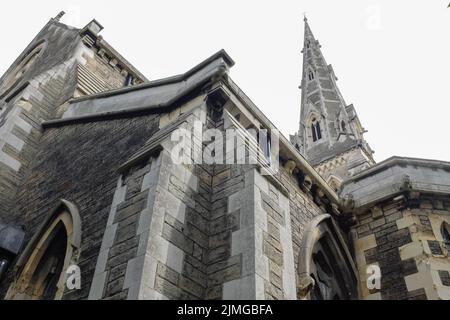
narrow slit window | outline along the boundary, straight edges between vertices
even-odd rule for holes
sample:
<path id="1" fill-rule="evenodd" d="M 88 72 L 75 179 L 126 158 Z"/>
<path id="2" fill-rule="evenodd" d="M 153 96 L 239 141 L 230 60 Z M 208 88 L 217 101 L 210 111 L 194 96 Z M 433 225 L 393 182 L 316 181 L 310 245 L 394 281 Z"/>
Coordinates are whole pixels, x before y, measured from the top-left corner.
<path id="1" fill-rule="evenodd" d="M 322 137 L 320 125 L 319 121 L 318 123 L 317 121 L 316 126 L 317 139 L 320 140 Z"/>
<path id="2" fill-rule="evenodd" d="M 129 74 L 128 74 L 125 81 L 125 86 L 127 87 L 132 85 L 134 80 L 134 79 L 133 75 Z"/>
<path id="3" fill-rule="evenodd" d="M 450 226 L 449 224 L 444 222 L 442 226 L 442 234 L 444 242 L 444 244 L 447 249 L 450 255 Z"/>
<path id="4" fill-rule="evenodd" d="M 308 78 L 310 81 L 314 80 L 314 73 L 311 71 L 310 70 L 308 74 Z"/>
<path id="5" fill-rule="evenodd" d="M 321 129 L 320 124 L 315 118 L 312 121 L 311 127 L 312 133 L 313 142 L 317 142 L 316 141 L 321 139 L 322 137 Z"/>
<path id="6" fill-rule="evenodd" d="M 312 131 L 312 135 L 314 143 L 316 141 L 317 141 L 316 129 L 314 124 L 312 124 L 311 127 Z"/>
<path id="7" fill-rule="evenodd" d="M 263 128 L 260 129 L 264 131 L 258 131 L 257 137 L 259 145 L 262 150 L 263 154 L 265 158 L 270 165 L 271 161 L 271 141 L 270 134 Z"/>

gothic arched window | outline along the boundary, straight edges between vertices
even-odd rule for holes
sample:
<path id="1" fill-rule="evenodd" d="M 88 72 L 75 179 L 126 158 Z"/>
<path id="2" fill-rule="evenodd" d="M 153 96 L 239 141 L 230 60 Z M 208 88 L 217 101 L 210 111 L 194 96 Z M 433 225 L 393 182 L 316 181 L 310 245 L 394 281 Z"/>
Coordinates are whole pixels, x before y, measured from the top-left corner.
<path id="1" fill-rule="evenodd" d="M 306 47 L 309 48 L 310 48 L 310 40 L 307 40 L 306 43 Z"/>
<path id="2" fill-rule="evenodd" d="M 314 80 L 315 77 L 313 71 L 310 70 L 308 73 L 308 78 L 310 81 Z"/>
<path id="3" fill-rule="evenodd" d="M 320 122 L 315 118 L 312 119 L 311 127 L 313 142 L 317 142 L 316 141 L 321 139 L 322 138 L 322 134 L 320 124 Z"/>
<path id="4" fill-rule="evenodd" d="M 69 202 L 62 200 L 60 204 L 44 223 L 32 239 L 19 259 L 17 266 L 19 273 L 17 280 L 11 286 L 8 291 L 6 299 L 21 299 L 44 300 L 61 299 L 65 289 L 66 271 L 73 260 L 78 255 L 75 251 L 80 249 L 81 231 L 81 220 L 75 207 Z"/>
<path id="5" fill-rule="evenodd" d="M 344 300 L 355 299 L 358 297 L 357 286 L 357 271 L 352 257 L 346 243 L 332 217 L 327 214 L 316 216 L 306 227 L 305 234 L 300 247 L 298 273 L 298 291 L 300 299 L 323 300 Z"/>

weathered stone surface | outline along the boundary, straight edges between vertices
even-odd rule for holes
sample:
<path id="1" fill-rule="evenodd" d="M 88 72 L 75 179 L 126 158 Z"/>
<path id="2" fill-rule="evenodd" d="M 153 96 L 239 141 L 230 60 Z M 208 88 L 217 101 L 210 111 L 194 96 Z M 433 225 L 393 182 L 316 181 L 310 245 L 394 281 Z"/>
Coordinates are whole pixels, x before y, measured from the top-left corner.
<path id="1" fill-rule="evenodd" d="M 161 263 L 158 263 L 157 270 L 157 275 L 175 285 L 178 285 L 178 283 L 180 275 L 175 271 L 171 269 L 165 265 Z"/>
<path id="2" fill-rule="evenodd" d="M 181 289 L 177 286 L 179 285 L 175 285 L 168 281 L 158 276 L 156 278 L 155 286 L 155 290 L 168 297 L 171 299 L 180 299 L 181 293 Z"/>
<path id="3" fill-rule="evenodd" d="M 232 123 L 227 113 L 247 109 L 234 118 L 251 116 L 244 120 L 256 128 L 270 125 L 240 89 L 225 74 L 232 63 L 225 53 L 220 53 L 186 75 L 140 87 L 67 102 L 72 97 L 120 87 L 133 68 L 111 52 L 97 51 L 102 39 L 81 39 L 78 31 L 54 25 L 54 32 L 45 27 L 36 39 L 45 38 L 50 45 L 40 63 L 29 70 L 30 84 L 11 103 L 0 96 L 0 216 L 6 223 L 23 224 L 29 241 L 60 199 L 66 199 L 77 207 L 82 221 L 81 241 L 74 258 L 82 270 L 82 289 L 64 292 L 63 299 L 84 299 L 92 292 L 96 299 L 123 299 L 141 297 L 164 299 L 210 299 L 233 298 L 258 299 L 291 299 L 296 297 L 297 268 L 313 258 L 299 255 L 307 235 L 312 236 L 316 230 L 307 229 L 313 219 L 326 213 L 333 217 L 352 254 L 356 255 L 362 285 L 368 264 L 379 264 L 382 274 L 382 287 L 379 292 L 362 288 L 363 295 L 387 299 L 425 299 L 434 287 L 428 283 L 422 284 L 419 261 L 429 262 L 435 287 L 442 291 L 450 284 L 441 229 L 450 209 L 450 201 L 441 195 L 449 191 L 443 179 L 448 176 L 448 164 L 427 162 L 425 170 L 417 170 L 410 162 L 389 171 L 364 172 L 343 187 L 342 194 L 355 196 L 340 203 L 332 189 L 338 191 L 342 181 L 372 164 L 370 149 L 364 140 L 354 107 L 345 105 L 336 88 L 332 68 L 326 65 L 315 42 L 312 50 L 306 50 L 306 61 L 317 67 L 305 87 L 307 99 L 318 108 L 326 108 L 327 126 L 318 117 L 326 144 L 312 143 L 302 127 L 294 140 L 305 142 L 297 146 L 315 166 L 316 172 L 288 145 L 282 145 L 280 170 L 270 177 L 264 175 L 260 165 L 197 164 L 175 165 L 170 156 L 169 132 L 181 126 L 191 130 L 194 120 L 200 119 L 205 129 L 223 130 Z M 10 273 L 0 288 L 0 296 L 4 295 L 15 275 Z M 175 104 L 164 104 L 165 99 L 189 91 Z M 154 104 L 157 108 L 129 112 L 132 107 Z M 41 121 L 63 116 L 65 120 L 41 125 Z M 303 126 L 311 120 L 308 113 L 302 114 Z M 430 188 L 419 194 L 411 189 L 425 186 Z M 418 177 L 425 179 L 421 186 L 413 183 Z M 352 127 L 353 137 L 349 138 L 346 129 Z M 69 119 L 78 115 L 90 115 L 82 119 Z M 206 147 L 196 138 L 196 148 Z M 417 276 L 418 280 L 406 281 L 405 277 Z M 98 81 L 96 90 L 89 79 Z M 330 189 L 319 176 L 327 178 Z M 396 193 L 393 199 L 386 192 Z"/>
<path id="4" fill-rule="evenodd" d="M 282 266 L 283 264 L 283 253 L 278 249 L 268 242 L 266 241 L 264 241 L 263 250 L 265 255 L 275 262 L 277 265 Z"/>
<path id="5" fill-rule="evenodd" d="M 427 298 L 425 290 L 423 288 L 408 292 L 407 297 L 408 300 L 427 300 Z"/>
<path id="6" fill-rule="evenodd" d="M 153 116 L 132 119 L 114 120 L 108 123 L 82 124 L 49 130 L 45 132 L 40 145 L 41 150 L 36 158 L 36 167 L 32 170 L 29 180 L 25 181 L 22 187 L 25 192 L 21 192 L 17 202 L 14 217 L 26 225 L 30 236 L 48 215 L 61 197 L 77 205 L 83 220 L 83 230 L 82 247 L 87 249 L 81 251 L 80 261 L 85 261 L 83 270 L 86 276 L 82 283 L 83 289 L 70 293 L 71 299 L 82 299 L 87 297 L 103 235 L 105 229 L 110 207 L 118 176 L 113 169 L 126 160 L 130 152 L 140 148 L 155 127 Z M 119 236 L 125 240 L 129 236 L 123 230 Z M 28 215 L 24 218 L 21 213 L 27 208 Z M 140 132 L 132 135 L 128 133 L 134 129 Z"/>

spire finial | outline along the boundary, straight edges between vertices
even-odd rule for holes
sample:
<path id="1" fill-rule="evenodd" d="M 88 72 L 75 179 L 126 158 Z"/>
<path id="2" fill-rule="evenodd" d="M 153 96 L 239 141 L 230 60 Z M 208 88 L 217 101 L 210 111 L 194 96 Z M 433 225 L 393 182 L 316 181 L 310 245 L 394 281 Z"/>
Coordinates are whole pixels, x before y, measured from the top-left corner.
<path id="1" fill-rule="evenodd" d="M 54 20 L 59 22 L 61 18 L 65 15 L 65 11 L 61 11 L 54 19 Z"/>
<path id="2" fill-rule="evenodd" d="M 303 13 L 304 19 L 305 24 L 308 20 L 306 16 L 306 12 Z"/>

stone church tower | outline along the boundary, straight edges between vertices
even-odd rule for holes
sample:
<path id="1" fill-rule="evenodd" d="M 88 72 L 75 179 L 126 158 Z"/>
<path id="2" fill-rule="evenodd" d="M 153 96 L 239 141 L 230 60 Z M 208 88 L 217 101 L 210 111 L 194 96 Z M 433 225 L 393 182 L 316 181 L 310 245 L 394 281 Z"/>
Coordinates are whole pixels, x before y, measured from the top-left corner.
<path id="1" fill-rule="evenodd" d="M 303 56 L 303 67 L 301 87 L 302 91 L 301 104 L 301 113 L 298 133 L 290 138 L 296 147 L 334 189 L 338 190 L 343 181 L 349 177 L 369 167 L 375 163 L 372 156 L 373 152 L 363 136 L 365 131 L 360 122 L 353 104 L 347 105 L 336 83 L 337 78 L 331 65 L 327 64 L 321 50 L 321 46 L 314 36 L 305 17 Z"/>
<path id="2" fill-rule="evenodd" d="M 61 12 L 57 17 L 51 19 L 42 29 L 20 55 L 0 80 L 0 220 L 7 220 L 19 183 L 28 173 L 29 167 L 37 152 L 42 132 L 40 122 L 60 117 L 67 106 L 70 99 L 122 87 L 127 84 L 142 83 L 146 78 L 109 45 L 98 33 L 104 28 L 94 19 L 81 30 L 58 22 L 65 12 Z"/>

